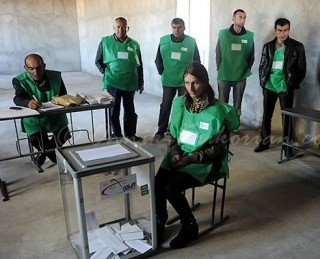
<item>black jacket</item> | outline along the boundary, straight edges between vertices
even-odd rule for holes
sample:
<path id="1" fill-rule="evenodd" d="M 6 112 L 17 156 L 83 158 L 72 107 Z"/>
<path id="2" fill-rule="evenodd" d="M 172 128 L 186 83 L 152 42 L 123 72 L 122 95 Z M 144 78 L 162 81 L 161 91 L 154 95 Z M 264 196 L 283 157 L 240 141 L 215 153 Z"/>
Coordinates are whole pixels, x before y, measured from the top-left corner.
<path id="1" fill-rule="evenodd" d="M 287 88 L 288 86 L 288 91 L 298 89 L 301 82 L 304 78 L 306 74 L 306 63 L 305 52 L 303 44 L 295 40 L 288 37 L 285 42 L 284 65 L 284 71 L 286 82 Z M 277 38 L 274 38 L 273 40 L 265 44 L 263 48 L 262 53 L 261 59 L 259 67 L 259 71 L 260 87 L 264 88 L 269 78 L 271 72 L 274 54 L 275 54 L 275 47 Z"/>

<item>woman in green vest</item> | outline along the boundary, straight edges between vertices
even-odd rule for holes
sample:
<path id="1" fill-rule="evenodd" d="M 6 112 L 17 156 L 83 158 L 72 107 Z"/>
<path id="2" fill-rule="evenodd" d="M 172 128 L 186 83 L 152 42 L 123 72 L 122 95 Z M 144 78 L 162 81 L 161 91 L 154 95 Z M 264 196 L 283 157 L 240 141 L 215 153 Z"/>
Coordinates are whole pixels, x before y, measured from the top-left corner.
<path id="1" fill-rule="evenodd" d="M 170 243 L 170 248 L 180 248 L 184 247 L 191 241 L 197 238 L 199 229 L 196 220 L 184 195 L 183 191 L 190 188 L 202 185 L 208 178 L 212 179 L 214 177 L 219 178 L 228 174 L 228 169 L 227 160 L 229 140 L 229 132 L 239 128 L 239 118 L 235 109 L 214 97 L 214 93 L 209 83 L 208 74 L 204 66 L 197 62 L 193 62 L 186 69 L 184 75 L 184 82 L 186 89 L 186 95 L 175 99 L 173 103 L 173 108 L 172 117 L 170 125 L 170 132 L 172 140 L 167 153 L 164 158 L 161 164 L 155 179 L 156 212 L 157 220 L 157 233 L 158 243 L 162 242 L 165 226 L 168 216 L 166 205 L 167 199 L 180 216 L 182 226 L 180 232 Z"/>

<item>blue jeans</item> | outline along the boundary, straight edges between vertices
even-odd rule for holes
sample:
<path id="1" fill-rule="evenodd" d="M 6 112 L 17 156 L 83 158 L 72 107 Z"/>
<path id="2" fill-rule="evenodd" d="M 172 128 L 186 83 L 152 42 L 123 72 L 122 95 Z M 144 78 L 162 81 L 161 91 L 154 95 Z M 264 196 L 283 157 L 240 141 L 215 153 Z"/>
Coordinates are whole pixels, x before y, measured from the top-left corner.
<path id="1" fill-rule="evenodd" d="M 122 98 L 124 111 L 123 122 L 124 132 L 125 136 L 130 138 L 136 134 L 137 119 L 138 117 L 135 112 L 134 99 L 135 91 L 127 91 L 118 89 L 108 85 L 107 89 L 108 93 L 114 97 L 115 101 L 114 106 L 111 110 L 111 119 L 113 131 L 113 134 L 118 137 L 122 137 L 122 133 L 119 116 L 120 116 L 121 102 Z"/>

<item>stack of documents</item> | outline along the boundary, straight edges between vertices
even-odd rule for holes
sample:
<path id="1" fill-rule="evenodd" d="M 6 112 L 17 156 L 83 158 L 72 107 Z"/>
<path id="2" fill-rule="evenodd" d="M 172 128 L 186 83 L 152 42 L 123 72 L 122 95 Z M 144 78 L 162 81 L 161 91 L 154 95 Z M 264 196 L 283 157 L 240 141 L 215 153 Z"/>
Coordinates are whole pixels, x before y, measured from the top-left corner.
<path id="1" fill-rule="evenodd" d="M 88 232 L 89 250 L 90 253 L 94 253 L 91 257 L 92 259 L 109 258 L 116 258 L 121 254 L 125 255 L 134 249 L 142 254 L 151 249 L 152 247 L 144 238 L 144 234 L 142 230 L 136 225 L 131 225 L 128 223 L 121 226 L 117 223 L 115 224 L 111 224 L 101 228 L 93 230 Z"/>
<path id="2" fill-rule="evenodd" d="M 87 103 L 92 104 L 105 104 L 103 105 L 109 104 L 114 101 L 114 99 L 108 92 L 104 92 L 100 94 L 93 94 L 77 93 L 77 96 L 79 96 L 84 99 Z"/>

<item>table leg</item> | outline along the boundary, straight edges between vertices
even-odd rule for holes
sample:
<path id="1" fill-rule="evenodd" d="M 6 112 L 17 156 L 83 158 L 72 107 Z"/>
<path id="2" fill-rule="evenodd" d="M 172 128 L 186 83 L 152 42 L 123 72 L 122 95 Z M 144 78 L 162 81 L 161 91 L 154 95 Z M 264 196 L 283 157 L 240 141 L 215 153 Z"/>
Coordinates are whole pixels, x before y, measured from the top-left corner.
<path id="1" fill-rule="evenodd" d="M 8 201 L 9 199 L 9 197 L 6 184 L 5 181 L 3 181 L 0 177 L 0 186 L 3 198 L 2 197 L 2 201 Z"/>

